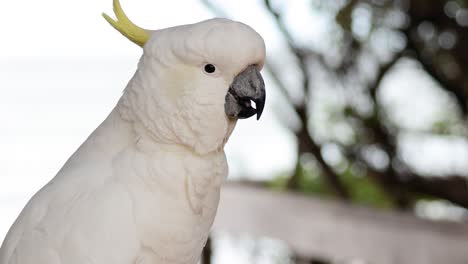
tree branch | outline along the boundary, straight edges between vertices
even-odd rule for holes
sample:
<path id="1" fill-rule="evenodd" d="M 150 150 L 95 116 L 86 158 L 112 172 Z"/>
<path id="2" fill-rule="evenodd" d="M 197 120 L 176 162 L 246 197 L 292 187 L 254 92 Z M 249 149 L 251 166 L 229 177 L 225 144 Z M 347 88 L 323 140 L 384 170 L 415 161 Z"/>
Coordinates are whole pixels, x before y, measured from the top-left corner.
<path id="1" fill-rule="evenodd" d="M 307 57 L 305 53 L 295 45 L 292 36 L 288 30 L 281 17 L 281 14 L 274 9 L 271 5 L 270 0 L 264 0 L 265 6 L 267 10 L 273 17 L 276 24 L 283 36 L 287 41 L 289 47 L 298 62 L 303 78 L 302 86 L 304 91 L 304 105 L 308 101 L 310 89 L 310 79 L 309 68 L 307 62 Z"/>
<path id="2" fill-rule="evenodd" d="M 453 203 L 468 209 L 468 185 L 466 177 L 455 175 L 446 176 L 442 177 L 424 177 L 413 173 L 408 175 L 401 181 L 410 191 L 422 194 L 440 198 L 447 200 Z"/>
<path id="3" fill-rule="evenodd" d="M 297 136 L 299 142 L 298 157 L 297 165 L 295 174 L 291 177 L 288 183 L 288 187 L 296 187 L 292 185 L 297 184 L 298 178 L 300 175 L 298 172 L 300 165 L 299 155 L 305 153 L 310 153 L 314 155 L 324 175 L 325 180 L 330 187 L 334 190 L 339 197 L 345 200 L 349 200 L 350 196 L 349 192 L 341 181 L 339 177 L 335 172 L 326 162 L 323 158 L 321 151 L 321 147 L 313 140 L 308 131 L 307 126 L 307 116 L 305 108 L 299 108 L 298 111 L 299 116 L 303 125 L 300 130 L 296 134 L 296 138 Z"/>
<path id="4" fill-rule="evenodd" d="M 452 93 L 455 97 L 464 115 L 468 114 L 468 104 L 467 100 L 468 96 L 465 92 L 463 88 L 459 86 L 452 82 L 444 76 L 438 71 L 436 66 L 423 56 L 421 49 L 418 43 L 411 35 L 410 31 L 412 31 L 410 27 L 408 30 L 404 31 L 406 37 L 408 41 L 408 46 L 406 47 L 414 53 L 414 58 L 419 62 L 420 62 L 424 70 L 438 83 L 440 87 Z"/>
<path id="5" fill-rule="evenodd" d="M 409 192 L 422 194 L 445 199 L 468 209 L 468 185 L 465 177 L 455 175 L 437 178 L 433 177 L 425 177 L 412 172 L 407 168 L 402 172 L 397 172 L 393 166 L 389 163 L 389 167 L 384 171 L 379 171 L 372 168 L 372 166 L 367 165 L 370 177 L 375 179 L 384 189 L 395 197 L 400 205 L 408 205 L 408 196 Z M 396 144 L 394 137 L 382 123 L 381 118 L 378 117 L 379 113 L 377 110 L 373 117 L 361 119 L 365 122 L 365 127 L 372 134 L 374 139 L 386 152 L 390 158 L 397 159 Z M 374 82 L 370 87 L 371 96 L 377 109 L 378 102 L 376 96 L 376 92 L 382 79 L 398 60 L 406 52 L 400 52 L 389 62 L 382 66 Z M 358 160 L 367 163 L 360 156 Z M 357 158 L 355 154 L 353 159 Z"/>
<path id="6" fill-rule="evenodd" d="M 468 114 L 468 80 L 463 72 L 467 71 L 468 53 L 466 50 L 466 45 L 468 41 L 468 29 L 460 25 L 453 19 L 447 16 L 444 11 L 444 6 L 446 1 L 435 1 L 429 6 L 425 0 L 411 0 L 408 11 L 410 19 L 408 27 L 402 31 L 407 39 L 407 48 L 415 53 L 415 59 L 420 62 L 424 70 L 439 84 L 441 88 L 453 93 L 464 114 Z M 452 50 L 446 51 L 441 49 L 428 53 L 425 43 L 421 38 L 418 38 L 417 29 L 423 22 L 433 24 L 437 34 L 444 31 L 451 32 L 456 35 L 457 40 Z M 452 79 L 448 78 L 442 70 L 445 64 L 444 62 L 436 61 L 439 55 L 444 53 L 453 55 L 453 59 L 460 68 L 461 74 L 457 74 L 456 78 Z"/>

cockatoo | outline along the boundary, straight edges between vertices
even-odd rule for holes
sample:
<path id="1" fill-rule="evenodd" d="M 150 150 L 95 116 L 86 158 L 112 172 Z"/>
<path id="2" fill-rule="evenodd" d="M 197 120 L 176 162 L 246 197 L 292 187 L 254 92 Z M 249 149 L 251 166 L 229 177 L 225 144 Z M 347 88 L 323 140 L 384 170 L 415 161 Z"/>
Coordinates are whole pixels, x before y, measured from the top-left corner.
<path id="1" fill-rule="evenodd" d="M 114 0 L 115 20 L 104 14 L 107 21 L 129 39 L 144 48 L 137 71 L 129 82 L 120 100 L 110 114 L 69 159 L 54 178 L 32 197 L 9 231 L 0 250 L 0 264 L 193 264 L 197 262 L 205 244 L 217 210 L 221 183 L 228 173 L 227 162 L 223 148 L 235 126 L 236 120 L 262 114 L 265 101 L 265 86 L 260 72 L 265 60 L 265 45 L 261 36 L 250 27 L 239 22 L 216 18 L 197 23 L 158 30 L 145 30 L 132 23 L 123 12 L 119 3 Z"/>

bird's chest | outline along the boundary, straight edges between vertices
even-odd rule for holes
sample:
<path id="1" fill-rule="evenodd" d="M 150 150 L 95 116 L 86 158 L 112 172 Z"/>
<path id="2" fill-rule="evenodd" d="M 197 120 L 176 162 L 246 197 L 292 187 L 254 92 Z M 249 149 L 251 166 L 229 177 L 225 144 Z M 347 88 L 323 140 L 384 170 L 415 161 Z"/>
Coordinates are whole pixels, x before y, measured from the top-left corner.
<path id="1" fill-rule="evenodd" d="M 160 259 L 172 260 L 176 262 L 196 258 L 205 243 L 217 209 L 219 198 L 219 192 L 221 181 L 227 176 L 227 165 L 224 153 L 216 153 L 209 156 L 200 157 L 186 153 L 178 153 L 172 154 L 156 153 L 152 155 L 135 155 L 132 161 L 136 177 L 132 182 L 130 189 L 133 201 L 136 227 L 143 246 L 150 249 Z"/>

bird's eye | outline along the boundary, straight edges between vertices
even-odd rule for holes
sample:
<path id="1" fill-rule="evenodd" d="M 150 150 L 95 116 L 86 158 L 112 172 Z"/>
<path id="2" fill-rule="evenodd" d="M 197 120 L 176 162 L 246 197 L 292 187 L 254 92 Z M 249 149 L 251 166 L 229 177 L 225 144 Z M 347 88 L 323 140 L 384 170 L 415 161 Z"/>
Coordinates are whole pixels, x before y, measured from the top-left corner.
<path id="1" fill-rule="evenodd" d="M 207 64 L 204 66 L 204 70 L 205 72 L 210 74 L 215 72 L 216 71 L 216 67 L 212 64 Z"/>

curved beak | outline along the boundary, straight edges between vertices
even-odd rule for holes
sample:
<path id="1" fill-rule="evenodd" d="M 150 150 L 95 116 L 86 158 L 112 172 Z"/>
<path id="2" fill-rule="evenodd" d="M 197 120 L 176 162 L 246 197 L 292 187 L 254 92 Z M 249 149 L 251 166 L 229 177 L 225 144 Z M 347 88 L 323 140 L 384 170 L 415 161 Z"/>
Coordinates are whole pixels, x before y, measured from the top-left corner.
<path id="1" fill-rule="evenodd" d="M 265 86 L 262 76 L 255 65 L 250 65 L 243 71 L 236 76 L 230 86 L 225 98 L 225 112 L 228 117 L 233 118 L 238 118 L 243 119 L 248 118 L 256 114 L 258 121 L 263 111 L 266 99 Z"/>

